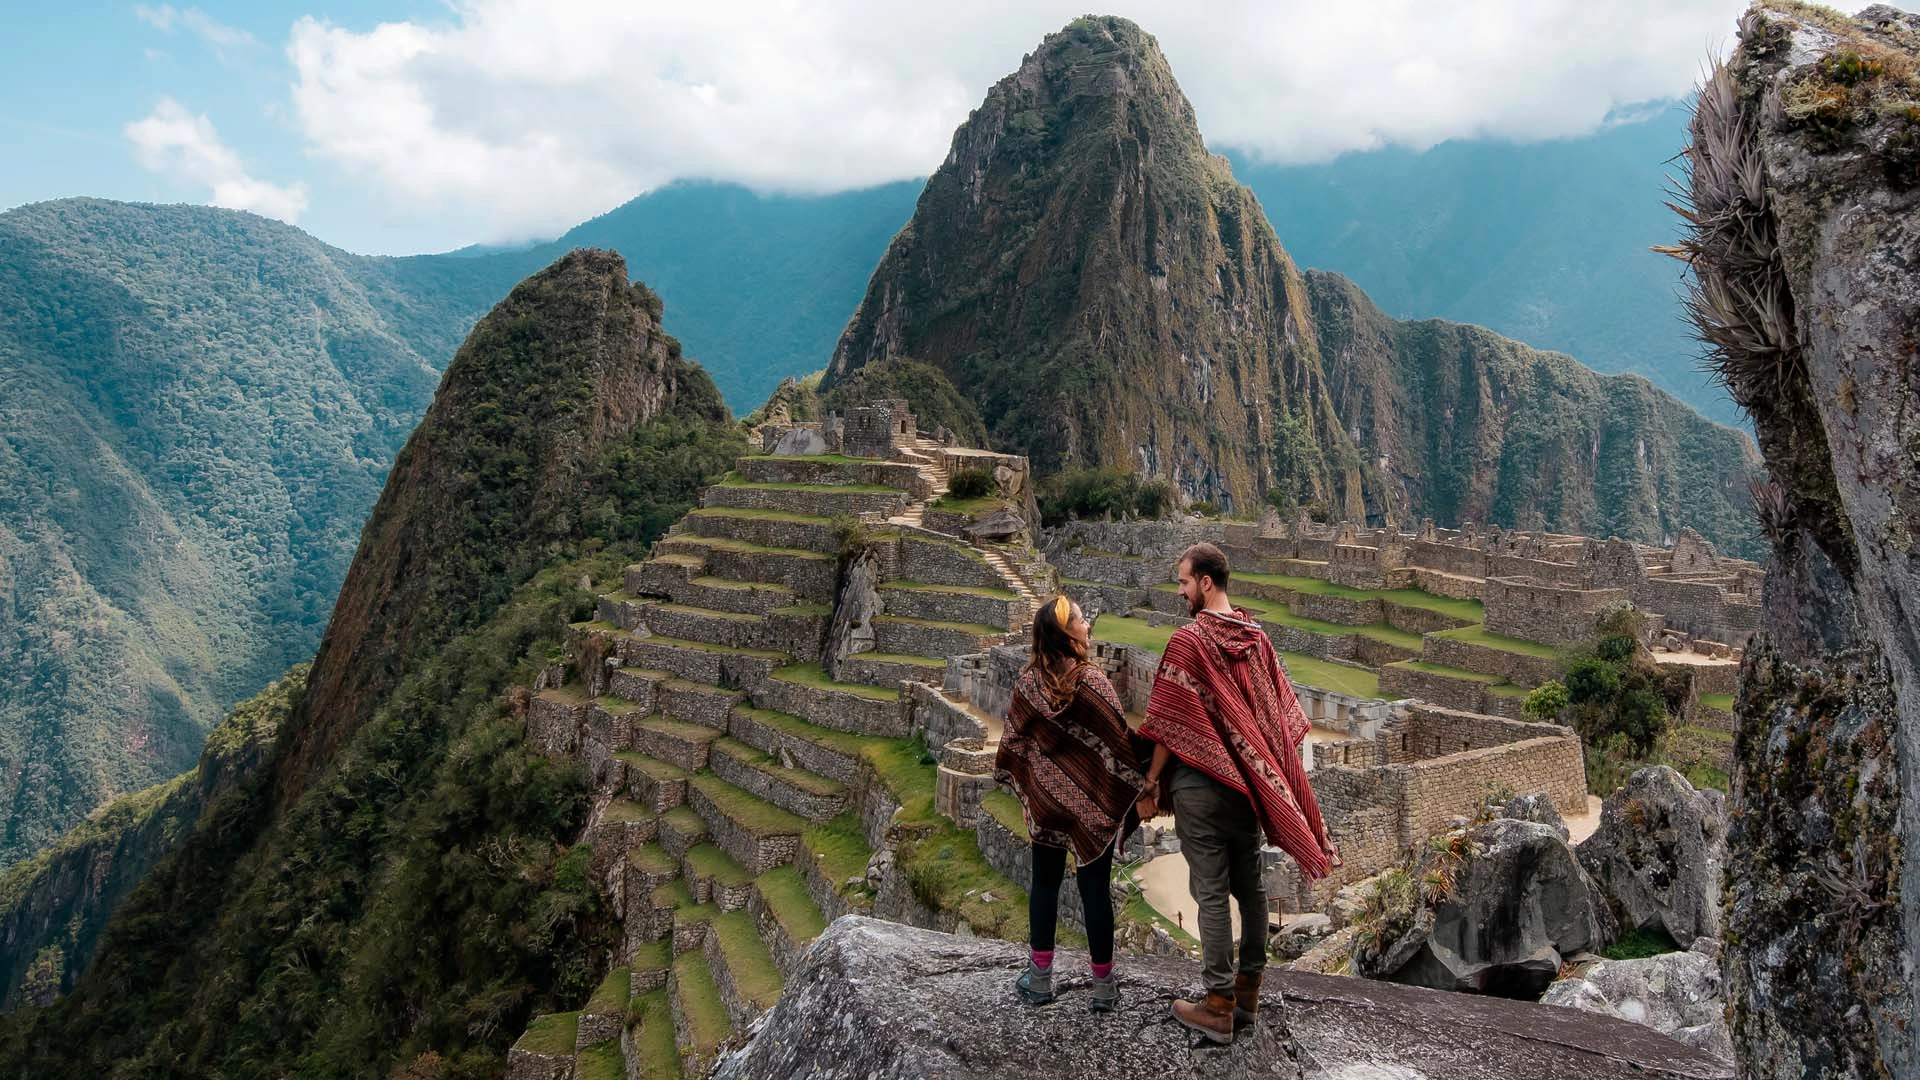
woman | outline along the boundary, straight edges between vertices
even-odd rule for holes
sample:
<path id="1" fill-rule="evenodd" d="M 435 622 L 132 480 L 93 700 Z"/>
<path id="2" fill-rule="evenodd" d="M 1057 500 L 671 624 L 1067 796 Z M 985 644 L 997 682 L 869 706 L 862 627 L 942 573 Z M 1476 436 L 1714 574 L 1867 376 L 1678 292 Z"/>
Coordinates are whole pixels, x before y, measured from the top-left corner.
<path id="1" fill-rule="evenodd" d="M 1109 884 L 1115 847 L 1138 822 L 1133 807 L 1144 785 L 1145 746 L 1128 729 L 1121 704 L 1106 675 L 1088 660 L 1089 625 L 1078 607 L 1062 594 L 1041 607 L 1034 618 L 1031 659 L 1016 683 L 995 766 L 996 779 L 1012 789 L 1019 801 L 1033 843 L 1030 900 L 1030 964 L 1015 984 L 1020 997 L 1033 1005 L 1053 1000 L 1052 965 L 1059 892 L 1069 851 L 1074 855 L 1090 950 L 1093 990 L 1090 1008 L 1098 1013 L 1115 1010 L 1119 999 L 1113 971 L 1114 914 Z"/>

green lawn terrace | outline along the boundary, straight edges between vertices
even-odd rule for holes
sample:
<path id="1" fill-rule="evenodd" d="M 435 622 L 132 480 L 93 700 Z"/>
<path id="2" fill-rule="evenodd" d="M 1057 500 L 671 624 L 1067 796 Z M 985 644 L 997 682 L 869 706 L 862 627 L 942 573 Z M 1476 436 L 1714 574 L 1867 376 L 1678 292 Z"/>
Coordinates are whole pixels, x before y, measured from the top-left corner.
<path id="1" fill-rule="evenodd" d="M 977 653 L 1026 628 L 1034 587 L 1020 572 L 1038 557 L 1003 545 L 972 543 L 926 526 L 923 510 L 943 489 L 946 470 L 921 463 L 809 454 L 747 457 L 600 599 L 595 619 L 569 627 L 565 656 L 527 703 L 527 737 L 545 753 L 581 762 L 597 795 L 582 842 L 622 928 L 622 946 L 598 994 L 578 1011 L 536 1019 L 514 1051 L 514 1069 L 534 1074 L 702 1075 L 722 1047 L 774 1003 L 808 943 L 834 918 L 852 912 L 1017 938 L 1025 936 L 1025 891 L 987 861 L 976 829 L 942 813 L 940 768 L 927 740 L 964 730 L 983 740 L 989 729 L 976 708 L 940 690 L 950 656 Z M 872 648 L 835 661 L 826 646 L 834 606 L 857 556 L 871 568 Z M 623 1025 L 608 1034 L 594 1018 L 618 996 Z"/>

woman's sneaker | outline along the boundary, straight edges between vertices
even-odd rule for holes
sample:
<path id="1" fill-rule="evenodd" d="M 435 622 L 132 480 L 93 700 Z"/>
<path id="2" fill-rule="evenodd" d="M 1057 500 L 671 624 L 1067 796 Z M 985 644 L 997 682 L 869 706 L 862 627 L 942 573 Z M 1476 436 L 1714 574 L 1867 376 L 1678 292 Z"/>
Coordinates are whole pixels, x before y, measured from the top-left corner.
<path id="1" fill-rule="evenodd" d="M 1116 977 L 1111 973 L 1104 977 L 1091 976 L 1092 993 L 1089 1003 L 1090 1011 L 1097 1013 L 1113 1012 L 1118 1008 L 1120 996 Z"/>
<path id="2" fill-rule="evenodd" d="M 1016 980 L 1015 989 L 1020 998 L 1031 1005 L 1042 1005 L 1053 1001 L 1055 996 L 1053 988 L 1051 967 L 1044 969 L 1039 968 L 1030 961 L 1025 972 Z"/>

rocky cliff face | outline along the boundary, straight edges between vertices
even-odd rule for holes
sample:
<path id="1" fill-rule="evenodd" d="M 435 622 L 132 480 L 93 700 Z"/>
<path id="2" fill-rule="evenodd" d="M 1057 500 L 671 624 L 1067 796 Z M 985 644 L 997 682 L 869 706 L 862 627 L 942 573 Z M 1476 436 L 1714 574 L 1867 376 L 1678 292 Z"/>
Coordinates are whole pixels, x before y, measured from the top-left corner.
<path id="1" fill-rule="evenodd" d="M 1121 1007 L 1112 1017 L 1088 1016 L 1084 957 L 1063 951 L 1056 960 L 1061 998 L 1038 1010 L 1019 1005 L 1009 990 L 1026 957 L 1015 943 L 957 936 L 847 915 L 826 929 L 751 1042 L 720 1064 L 714 1075 L 725 1080 L 770 1080 L 777 1077 L 863 1078 L 1048 1076 L 1125 1078 L 1210 1077 L 1351 1080 L 1363 1077 L 1421 1077 L 1430 1080 L 1649 1077 L 1702 1080 L 1728 1075 L 1721 1062 L 1633 1023 L 1569 1010 L 1348 978 L 1268 970 L 1258 1021 L 1241 1031 L 1229 1048 L 1197 1043 L 1167 1014 L 1172 1000 L 1199 994 L 1197 964 L 1184 958 L 1120 956 Z"/>
<path id="2" fill-rule="evenodd" d="M 1920 922 L 1920 820 L 1901 793 L 1920 790 L 1920 641 L 1913 610 L 1920 599 L 1920 392 L 1914 383 L 1920 327 L 1920 144 L 1920 18 L 1878 5 L 1850 19 L 1823 8 L 1759 5 L 1741 19 L 1739 45 L 1702 91 L 1693 124 L 1684 254 L 1695 275 L 1693 317 L 1735 399 L 1750 412 L 1773 486 L 1761 505 L 1775 560 L 1767 581 L 1767 632 L 1748 656 L 1740 690 L 1728 857 L 1727 980 L 1736 1049 L 1751 1076 L 1916 1075 L 1914 945 Z"/>
<path id="3" fill-rule="evenodd" d="M 1332 409 L 1313 341 L 1304 285 L 1253 197 L 1203 145 L 1190 107 L 1154 39 L 1123 18 L 1083 18 L 1042 42 L 1015 73 L 1000 81 L 955 135 L 947 160 L 929 181 L 911 221 L 888 249 L 836 351 L 825 382 L 829 387 L 870 362 L 903 355 L 933 362 L 977 402 L 998 447 L 1028 454 L 1042 471 L 1107 464 L 1173 480 L 1192 497 L 1245 507 L 1256 505 L 1270 481 L 1274 443 L 1283 429 L 1299 432 L 1305 452 L 1290 466 L 1304 489 L 1358 518 L 1364 511 L 1363 465 Z"/>
<path id="4" fill-rule="evenodd" d="M 910 224 L 895 238 L 839 344 L 824 383 L 830 388 L 870 363 L 904 355 L 934 364 L 975 401 L 997 447 L 1027 453 L 1042 471 L 1111 465 L 1172 481 L 1187 497 L 1247 511 L 1267 500 L 1319 502 L 1337 516 L 1406 522 L 1425 516 L 1658 538 L 1693 523 L 1725 549 L 1745 548 L 1752 532 L 1739 513 L 1753 452 L 1734 431 L 1712 425 L 1639 379 L 1607 378 L 1474 327 L 1390 321 L 1344 278 L 1302 273 L 1285 252 L 1256 200 L 1203 145 L 1193 113 L 1153 39 L 1124 18 L 1083 18 L 1042 42 L 957 131 L 947 160 L 929 181 Z"/>
<path id="5" fill-rule="evenodd" d="M 476 326 L 447 369 L 434 403 L 400 454 L 367 525 L 312 669 L 308 695 L 290 723 L 291 737 L 280 772 L 282 798 L 293 798 L 366 719 L 376 701 L 394 686 L 409 657 L 438 645 L 474 617 L 490 610 L 565 543 L 585 535 L 581 509 L 593 501 L 591 472 L 609 447 L 669 409 L 721 420 L 727 413 L 705 372 L 681 359 L 679 343 L 660 329 L 661 302 L 643 285 L 629 283 L 623 259 L 611 252 L 580 248 L 522 283 Z"/>

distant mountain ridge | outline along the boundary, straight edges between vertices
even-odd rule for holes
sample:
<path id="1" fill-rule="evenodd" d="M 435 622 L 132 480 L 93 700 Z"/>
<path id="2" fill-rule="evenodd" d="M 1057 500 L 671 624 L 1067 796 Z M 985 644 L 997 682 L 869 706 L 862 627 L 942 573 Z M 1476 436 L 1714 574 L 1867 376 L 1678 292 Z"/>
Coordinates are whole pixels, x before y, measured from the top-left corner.
<path id="1" fill-rule="evenodd" d="M 1299 270 L 1251 194 L 1203 144 L 1194 115 L 1153 38 L 1125 19 L 1086 17 L 1046 39 L 956 130 L 951 150 L 872 278 L 822 382 L 827 391 L 868 364 L 906 357 L 935 365 L 977 405 L 997 448 L 1028 454 L 1042 471 L 1097 467 L 1136 471 L 1236 514 L 1307 501 L 1340 518 L 1407 525 L 1424 517 L 1660 541 L 1691 524 L 1724 548 L 1746 551 L 1758 541 L 1746 507 L 1758 453 L 1740 433 L 1711 423 L 1638 377 L 1603 377 L 1566 356 L 1541 352 L 1481 328 L 1430 320 L 1397 324 L 1341 275 Z"/>

